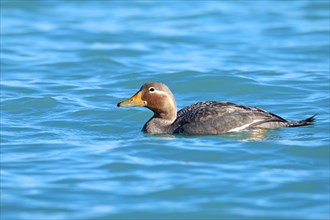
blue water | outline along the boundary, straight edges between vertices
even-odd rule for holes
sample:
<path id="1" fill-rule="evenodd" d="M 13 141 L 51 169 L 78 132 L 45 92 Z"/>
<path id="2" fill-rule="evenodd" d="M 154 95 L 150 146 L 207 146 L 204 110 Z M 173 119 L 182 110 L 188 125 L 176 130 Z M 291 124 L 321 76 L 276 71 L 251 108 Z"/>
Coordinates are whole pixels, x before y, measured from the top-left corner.
<path id="1" fill-rule="evenodd" d="M 1 0 L 1 220 L 144 219 L 329 219 L 329 54 L 329 1 L 67 1 Z M 174 93 L 179 108 L 201 101 L 210 100 L 227 101 L 259 107 L 291 120 L 301 120 L 318 113 L 315 125 L 304 127 L 276 129 L 255 137 L 246 132 L 219 136 L 154 136 L 141 133 L 141 127 L 153 114 L 146 108 L 117 108 L 116 104 L 134 94 L 142 84 L 151 81 L 161 81 L 167 84 Z"/>

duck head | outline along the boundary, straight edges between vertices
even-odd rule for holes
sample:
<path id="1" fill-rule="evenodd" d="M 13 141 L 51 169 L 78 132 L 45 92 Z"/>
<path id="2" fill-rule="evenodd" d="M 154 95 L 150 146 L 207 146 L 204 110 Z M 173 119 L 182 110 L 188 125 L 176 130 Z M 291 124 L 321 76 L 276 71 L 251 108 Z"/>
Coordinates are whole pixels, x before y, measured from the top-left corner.
<path id="1" fill-rule="evenodd" d="M 164 84 L 159 82 L 151 82 L 143 85 L 137 93 L 131 97 L 117 104 L 118 107 L 127 106 L 143 106 L 153 111 L 154 113 L 154 117 L 157 117 L 165 119 L 174 120 L 176 119 L 176 113 L 177 109 L 175 99 L 172 93 L 168 87 Z"/>

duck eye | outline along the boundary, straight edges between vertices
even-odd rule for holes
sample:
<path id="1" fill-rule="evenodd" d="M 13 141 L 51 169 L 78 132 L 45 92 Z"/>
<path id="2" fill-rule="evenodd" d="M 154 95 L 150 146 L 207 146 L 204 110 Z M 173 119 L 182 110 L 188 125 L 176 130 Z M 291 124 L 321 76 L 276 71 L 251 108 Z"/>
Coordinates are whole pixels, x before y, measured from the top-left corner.
<path id="1" fill-rule="evenodd" d="M 155 88 L 154 87 L 150 87 L 149 90 L 150 92 L 154 92 L 155 90 Z"/>

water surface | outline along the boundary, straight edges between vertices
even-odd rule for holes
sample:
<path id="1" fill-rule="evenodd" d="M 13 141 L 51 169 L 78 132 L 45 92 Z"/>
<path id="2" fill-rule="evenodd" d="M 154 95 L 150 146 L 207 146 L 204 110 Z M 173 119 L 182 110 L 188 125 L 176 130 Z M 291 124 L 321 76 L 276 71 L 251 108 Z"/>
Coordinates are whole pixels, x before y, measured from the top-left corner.
<path id="1" fill-rule="evenodd" d="M 188 1 L 134 1 L 14 1 L 1 1 L 1 220 L 34 219 L 174 219 L 329 219 L 329 1 Z M 220 136 L 154 136 L 141 133 L 141 128 L 152 114 L 144 108 L 117 108 L 115 104 L 135 93 L 147 81 L 163 81 L 172 89 L 180 108 L 199 101 L 210 100 L 228 101 L 246 105 L 257 106 L 291 120 L 299 120 L 318 114 L 315 125 L 306 127 L 275 129 L 259 138 L 251 138 L 249 133 L 232 134 Z"/>

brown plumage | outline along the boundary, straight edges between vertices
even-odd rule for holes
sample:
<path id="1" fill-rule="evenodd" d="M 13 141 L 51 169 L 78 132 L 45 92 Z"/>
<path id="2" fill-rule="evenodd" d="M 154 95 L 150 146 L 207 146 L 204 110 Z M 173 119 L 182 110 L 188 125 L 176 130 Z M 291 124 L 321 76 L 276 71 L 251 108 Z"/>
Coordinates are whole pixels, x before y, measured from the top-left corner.
<path id="1" fill-rule="evenodd" d="M 136 94 L 130 98 L 122 102 L 118 103 L 117 107 L 124 106 L 143 106 L 148 108 L 155 113 L 143 127 L 142 131 L 153 134 L 194 134 L 198 135 L 213 134 L 221 134 L 246 130 L 261 129 L 270 129 L 282 127 L 293 127 L 309 125 L 315 120 L 315 116 L 299 121 L 288 121 L 274 114 L 256 107 L 252 107 L 239 105 L 233 103 L 212 101 L 200 102 L 186 107 L 177 112 L 175 99 L 171 91 L 165 84 L 158 82 L 145 83 Z"/>

